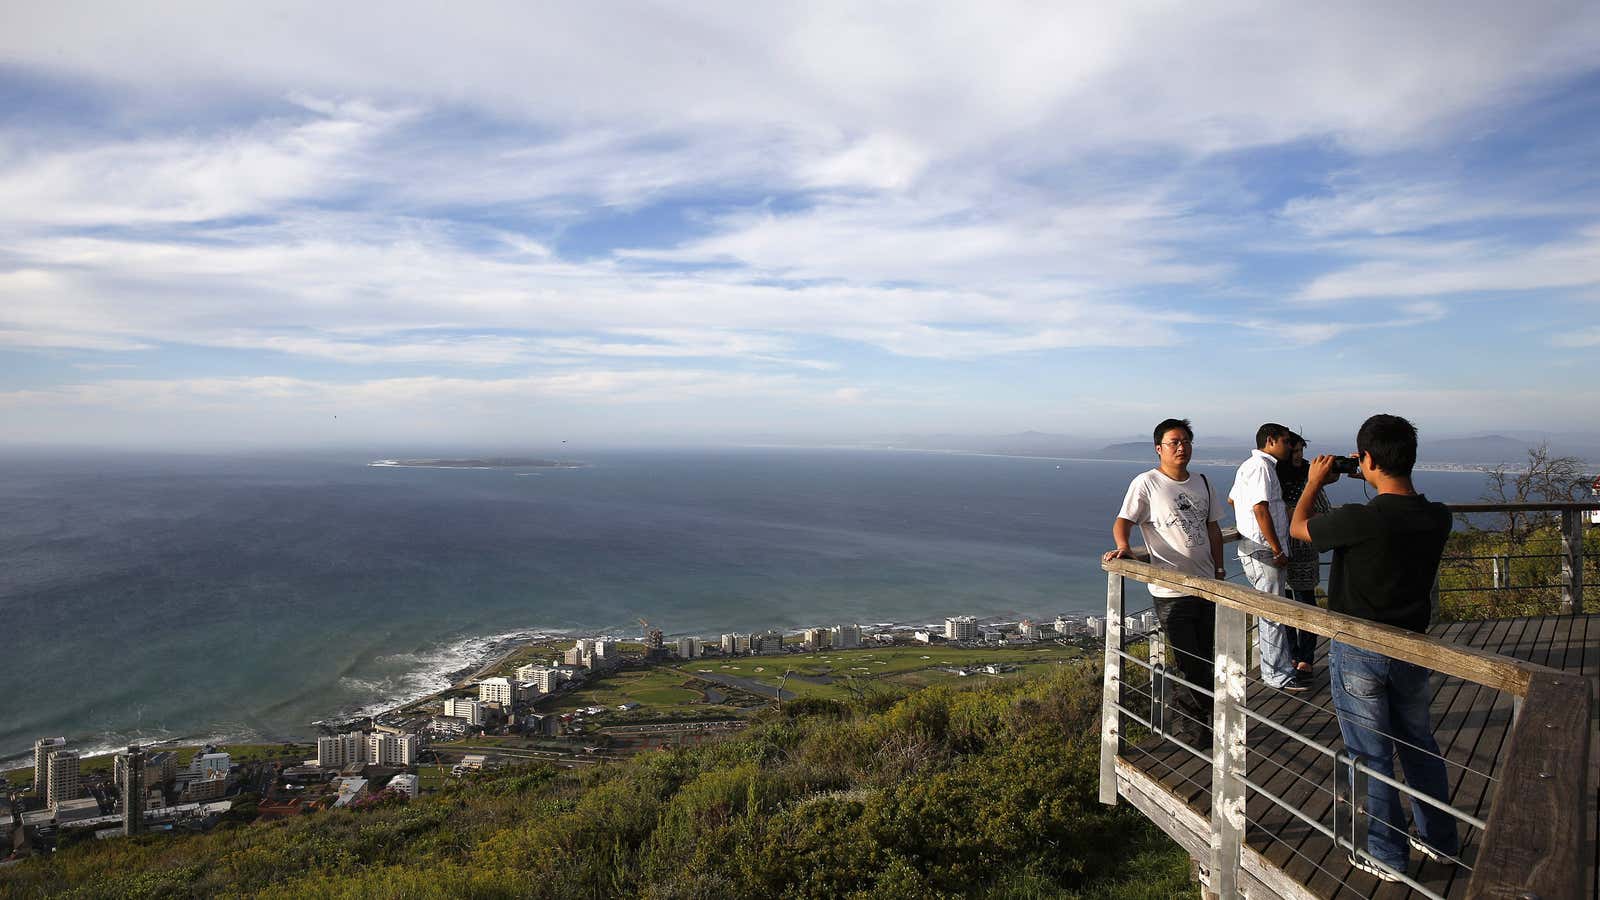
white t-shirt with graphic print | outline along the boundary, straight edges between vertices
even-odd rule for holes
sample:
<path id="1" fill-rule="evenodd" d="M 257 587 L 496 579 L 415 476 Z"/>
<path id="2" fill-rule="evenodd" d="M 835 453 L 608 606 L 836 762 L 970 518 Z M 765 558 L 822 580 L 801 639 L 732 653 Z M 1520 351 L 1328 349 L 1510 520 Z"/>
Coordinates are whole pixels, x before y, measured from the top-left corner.
<path id="1" fill-rule="evenodd" d="M 1131 482 L 1118 516 L 1137 525 L 1152 562 L 1188 574 L 1209 578 L 1215 574 L 1208 525 L 1220 520 L 1220 505 L 1213 497 L 1204 476 L 1192 472 L 1186 481 L 1175 481 L 1156 468 L 1140 474 Z M 1182 592 L 1150 584 L 1149 591 L 1155 597 L 1185 596 Z"/>

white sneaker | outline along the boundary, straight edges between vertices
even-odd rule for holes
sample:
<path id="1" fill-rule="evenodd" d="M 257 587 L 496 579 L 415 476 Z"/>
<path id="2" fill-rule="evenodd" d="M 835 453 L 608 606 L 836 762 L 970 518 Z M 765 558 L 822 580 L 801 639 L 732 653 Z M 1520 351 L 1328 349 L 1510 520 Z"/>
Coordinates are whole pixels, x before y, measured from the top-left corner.
<path id="1" fill-rule="evenodd" d="M 1401 881 L 1401 876 L 1389 869 L 1367 860 L 1352 857 L 1350 861 L 1355 868 L 1373 876 L 1382 882 L 1397 882 Z"/>
<path id="2" fill-rule="evenodd" d="M 1409 846 L 1427 859 L 1437 863 L 1452 865 L 1456 864 L 1456 860 L 1451 856 L 1434 848 L 1413 834 L 1408 836 Z"/>

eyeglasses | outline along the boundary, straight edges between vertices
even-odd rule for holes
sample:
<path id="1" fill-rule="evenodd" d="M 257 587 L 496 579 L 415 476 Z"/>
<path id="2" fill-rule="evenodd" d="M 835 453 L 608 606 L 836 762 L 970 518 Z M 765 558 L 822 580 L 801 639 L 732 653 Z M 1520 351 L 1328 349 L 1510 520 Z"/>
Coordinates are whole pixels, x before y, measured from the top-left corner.
<path id="1" fill-rule="evenodd" d="M 1161 442 L 1158 446 L 1164 446 L 1172 449 L 1176 449 L 1180 447 L 1192 447 L 1194 443 L 1192 439 L 1186 439 L 1182 440 Z"/>

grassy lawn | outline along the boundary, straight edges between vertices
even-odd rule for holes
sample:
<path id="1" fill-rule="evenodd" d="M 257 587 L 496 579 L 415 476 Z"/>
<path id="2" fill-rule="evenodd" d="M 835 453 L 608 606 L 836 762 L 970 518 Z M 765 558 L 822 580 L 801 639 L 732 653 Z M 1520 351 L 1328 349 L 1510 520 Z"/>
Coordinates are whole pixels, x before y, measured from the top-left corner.
<path id="1" fill-rule="evenodd" d="M 636 703 L 656 714 L 702 714 L 715 709 L 732 715 L 736 710 L 708 703 L 694 679 L 682 672 L 671 668 L 656 668 L 648 670 L 625 671 L 597 680 L 592 680 L 576 691 L 562 696 L 541 709 L 548 712 L 563 713 L 589 706 L 604 706 L 616 713 L 617 707 L 625 703 Z"/>
<path id="2" fill-rule="evenodd" d="M 790 676 L 783 688 L 805 698 L 844 699 L 851 695 L 850 682 L 865 690 L 874 680 L 911 687 L 965 679 L 939 670 L 945 667 L 971 667 L 994 663 L 1007 663 L 1024 667 L 1008 676 L 1028 675 L 1030 666 L 1081 657 L 1082 650 L 1050 644 L 1021 648 L 972 649 L 937 646 L 905 646 L 822 651 L 816 653 L 703 659 L 677 665 L 676 670 L 691 675 L 705 672 L 747 678 L 775 688 L 787 670 L 793 676 L 830 678 L 831 683 L 820 684 Z"/>
<path id="3" fill-rule="evenodd" d="M 426 765 L 417 767 L 419 792 L 430 792 L 442 789 L 448 774 L 449 768 L 445 766 Z"/>

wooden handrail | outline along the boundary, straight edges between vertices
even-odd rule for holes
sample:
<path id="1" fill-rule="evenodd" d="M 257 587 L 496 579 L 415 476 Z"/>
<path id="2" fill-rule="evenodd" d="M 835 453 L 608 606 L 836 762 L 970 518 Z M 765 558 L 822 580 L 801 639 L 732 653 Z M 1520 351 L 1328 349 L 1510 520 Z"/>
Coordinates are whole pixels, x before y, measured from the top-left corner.
<path id="1" fill-rule="evenodd" d="M 1487 821 L 1488 825 L 1466 894 L 1473 898 L 1576 898 L 1584 896 L 1582 846 L 1584 841 L 1591 698 L 1586 678 L 1574 673 L 1540 674 L 1533 678 L 1522 709 L 1511 730 L 1505 763 Z"/>
<path id="2" fill-rule="evenodd" d="M 1139 581 L 1162 586 L 1293 627 L 1521 696 L 1525 695 L 1532 672 L 1560 673 L 1561 671 L 1442 641 L 1431 636 L 1342 614 L 1272 595 L 1247 586 L 1184 574 L 1164 567 L 1128 559 L 1102 561 L 1103 570 Z"/>

